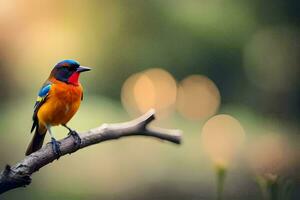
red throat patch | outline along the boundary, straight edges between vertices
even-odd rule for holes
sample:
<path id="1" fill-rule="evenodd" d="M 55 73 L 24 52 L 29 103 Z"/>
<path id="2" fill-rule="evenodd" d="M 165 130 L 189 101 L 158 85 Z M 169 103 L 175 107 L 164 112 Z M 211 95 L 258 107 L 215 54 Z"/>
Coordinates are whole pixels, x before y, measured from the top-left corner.
<path id="1" fill-rule="evenodd" d="M 69 77 L 68 82 L 74 85 L 78 85 L 79 83 L 79 77 L 80 73 L 79 72 L 75 72 Z"/>

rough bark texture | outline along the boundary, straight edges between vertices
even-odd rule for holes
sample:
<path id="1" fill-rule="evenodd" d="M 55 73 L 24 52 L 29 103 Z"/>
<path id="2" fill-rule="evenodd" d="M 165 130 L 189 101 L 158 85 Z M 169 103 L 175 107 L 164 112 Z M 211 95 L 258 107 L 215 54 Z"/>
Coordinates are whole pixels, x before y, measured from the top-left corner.
<path id="1" fill-rule="evenodd" d="M 74 139 L 71 137 L 67 137 L 61 140 L 60 139 L 61 144 L 60 148 L 62 155 L 70 154 L 78 150 L 94 144 L 127 136 L 148 136 L 157 138 L 177 144 L 181 143 L 181 130 L 173 130 L 157 128 L 149 128 L 148 124 L 155 119 L 155 110 L 151 110 L 142 116 L 134 120 L 124 123 L 108 124 L 104 124 L 101 126 L 90 130 L 86 132 L 80 133 L 81 141 L 81 145 L 76 147 L 74 144 Z M 50 144 L 48 142 L 42 149 L 27 156 L 20 162 L 13 166 L 7 165 L 0 175 L 0 194 L 12 189 L 25 186 L 31 184 L 31 175 L 43 167 L 57 159 L 56 155 L 53 152 Z"/>

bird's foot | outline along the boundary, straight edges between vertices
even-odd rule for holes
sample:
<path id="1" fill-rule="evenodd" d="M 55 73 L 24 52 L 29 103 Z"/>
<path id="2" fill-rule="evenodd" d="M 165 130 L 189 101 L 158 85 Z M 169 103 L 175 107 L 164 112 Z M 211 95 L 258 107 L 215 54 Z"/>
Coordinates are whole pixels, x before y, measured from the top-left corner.
<path id="1" fill-rule="evenodd" d="M 51 140 L 52 148 L 53 152 L 57 157 L 57 159 L 59 159 L 61 155 L 60 146 L 60 142 L 56 140 L 56 139 L 52 137 Z"/>
<path id="2" fill-rule="evenodd" d="M 79 135 L 76 131 L 72 130 L 70 130 L 70 133 L 69 131 L 68 135 L 73 137 L 74 141 L 74 145 L 78 148 L 80 147 L 81 143 L 81 139 Z"/>

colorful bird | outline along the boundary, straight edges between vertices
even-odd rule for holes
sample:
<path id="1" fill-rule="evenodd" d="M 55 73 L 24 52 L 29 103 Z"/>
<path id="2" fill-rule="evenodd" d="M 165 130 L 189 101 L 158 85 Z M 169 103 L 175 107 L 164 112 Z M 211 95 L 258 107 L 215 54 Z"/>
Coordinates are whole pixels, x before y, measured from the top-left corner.
<path id="1" fill-rule="evenodd" d="M 53 152 L 58 156 L 60 156 L 60 143 L 56 140 L 52 131 L 51 132 L 51 127 L 61 125 L 68 129 L 70 134 L 74 139 L 76 145 L 80 145 L 81 140 L 77 132 L 68 127 L 67 124 L 77 111 L 83 98 L 83 89 L 79 81 L 80 73 L 91 70 L 90 68 L 82 66 L 77 62 L 73 60 L 63 60 L 55 65 L 49 77 L 43 85 L 39 92 L 34 108 L 33 119 L 33 124 L 31 130 L 31 132 L 35 131 L 34 135 L 26 151 L 26 156 L 38 150 L 42 147 L 45 136 L 48 130 L 51 136 L 51 141 Z"/>

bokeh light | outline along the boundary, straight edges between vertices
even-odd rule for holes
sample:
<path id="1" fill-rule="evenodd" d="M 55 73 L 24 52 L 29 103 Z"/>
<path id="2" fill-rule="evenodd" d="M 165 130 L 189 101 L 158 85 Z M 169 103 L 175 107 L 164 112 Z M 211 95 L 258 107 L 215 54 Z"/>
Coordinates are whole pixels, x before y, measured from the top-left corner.
<path id="1" fill-rule="evenodd" d="M 213 115 L 217 112 L 220 104 L 220 94 L 218 89 L 214 83 L 208 78 L 204 76 L 200 75 L 191 75 L 184 79 L 180 84 L 178 88 L 177 105 L 177 110 L 185 117 L 189 119 L 195 120 L 200 119 L 204 119 Z"/>
<path id="2" fill-rule="evenodd" d="M 176 103 L 177 87 L 176 82 L 170 73 L 162 69 L 157 68 L 153 68 L 141 73 L 135 74 L 131 76 L 127 79 L 123 85 L 121 95 L 122 104 L 129 113 L 135 116 L 144 113 L 153 107 L 157 112 L 158 119 L 167 117 L 174 109 L 175 101 Z"/>
<path id="3" fill-rule="evenodd" d="M 282 173 L 289 168 L 287 166 L 291 166 L 292 158 L 292 152 L 287 140 L 282 135 L 271 133 L 270 133 L 257 137 L 252 143 L 248 145 L 247 156 L 248 154 L 248 161 L 251 168 L 259 175 L 263 175 L 272 174 L 277 175 Z"/>
<path id="4" fill-rule="evenodd" d="M 139 112 L 135 99 L 134 90 L 135 85 L 137 81 L 141 75 L 141 73 L 137 73 L 132 75 L 124 82 L 124 83 L 121 90 L 121 101 L 123 105 L 123 106 L 129 114 L 134 116 L 138 114 Z"/>
<path id="5" fill-rule="evenodd" d="M 204 125 L 202 129 L 202 142 L 204 150 L 210 157 L 214 163 L 214 164 L 223 166 L 227 166 L 232 159 L 235 154 L 237 153 L 239 148 L 240 148 L 245 136 L 245 132 L 238 120 L 229 115 L 221 114 L 222 115 L 217 115 L 209 119 Z"/>
<path id="6" fill-rule="evenodd" d="M 137 80 L 134 86 L 133 90 L 133 94 L 135 98 L 138 109 L 143 113 L 155 106 L 156 100 L 156 95 L 158 95 L 156 92 L 154 85 L 152 81 L 149 77 L 144 74 L 142 74 Z"/>
<path id="7" fill-rule="evenodd" d="M 300 33 L 292 28 L 276 27 L 278 28 L 272 28 L 261 30 L 255 33 L 251 41 L 245 46 L 244 53 L 244 65 L 246 74 L 251 82 L 255 85 L 263 89 L 271 91 L 281 91 L 295 88 L 299 72 L 299 59 L 298 55 L 300 51 L 299 45 L 295 45 L 300 43 L 299 37 Z"/>

